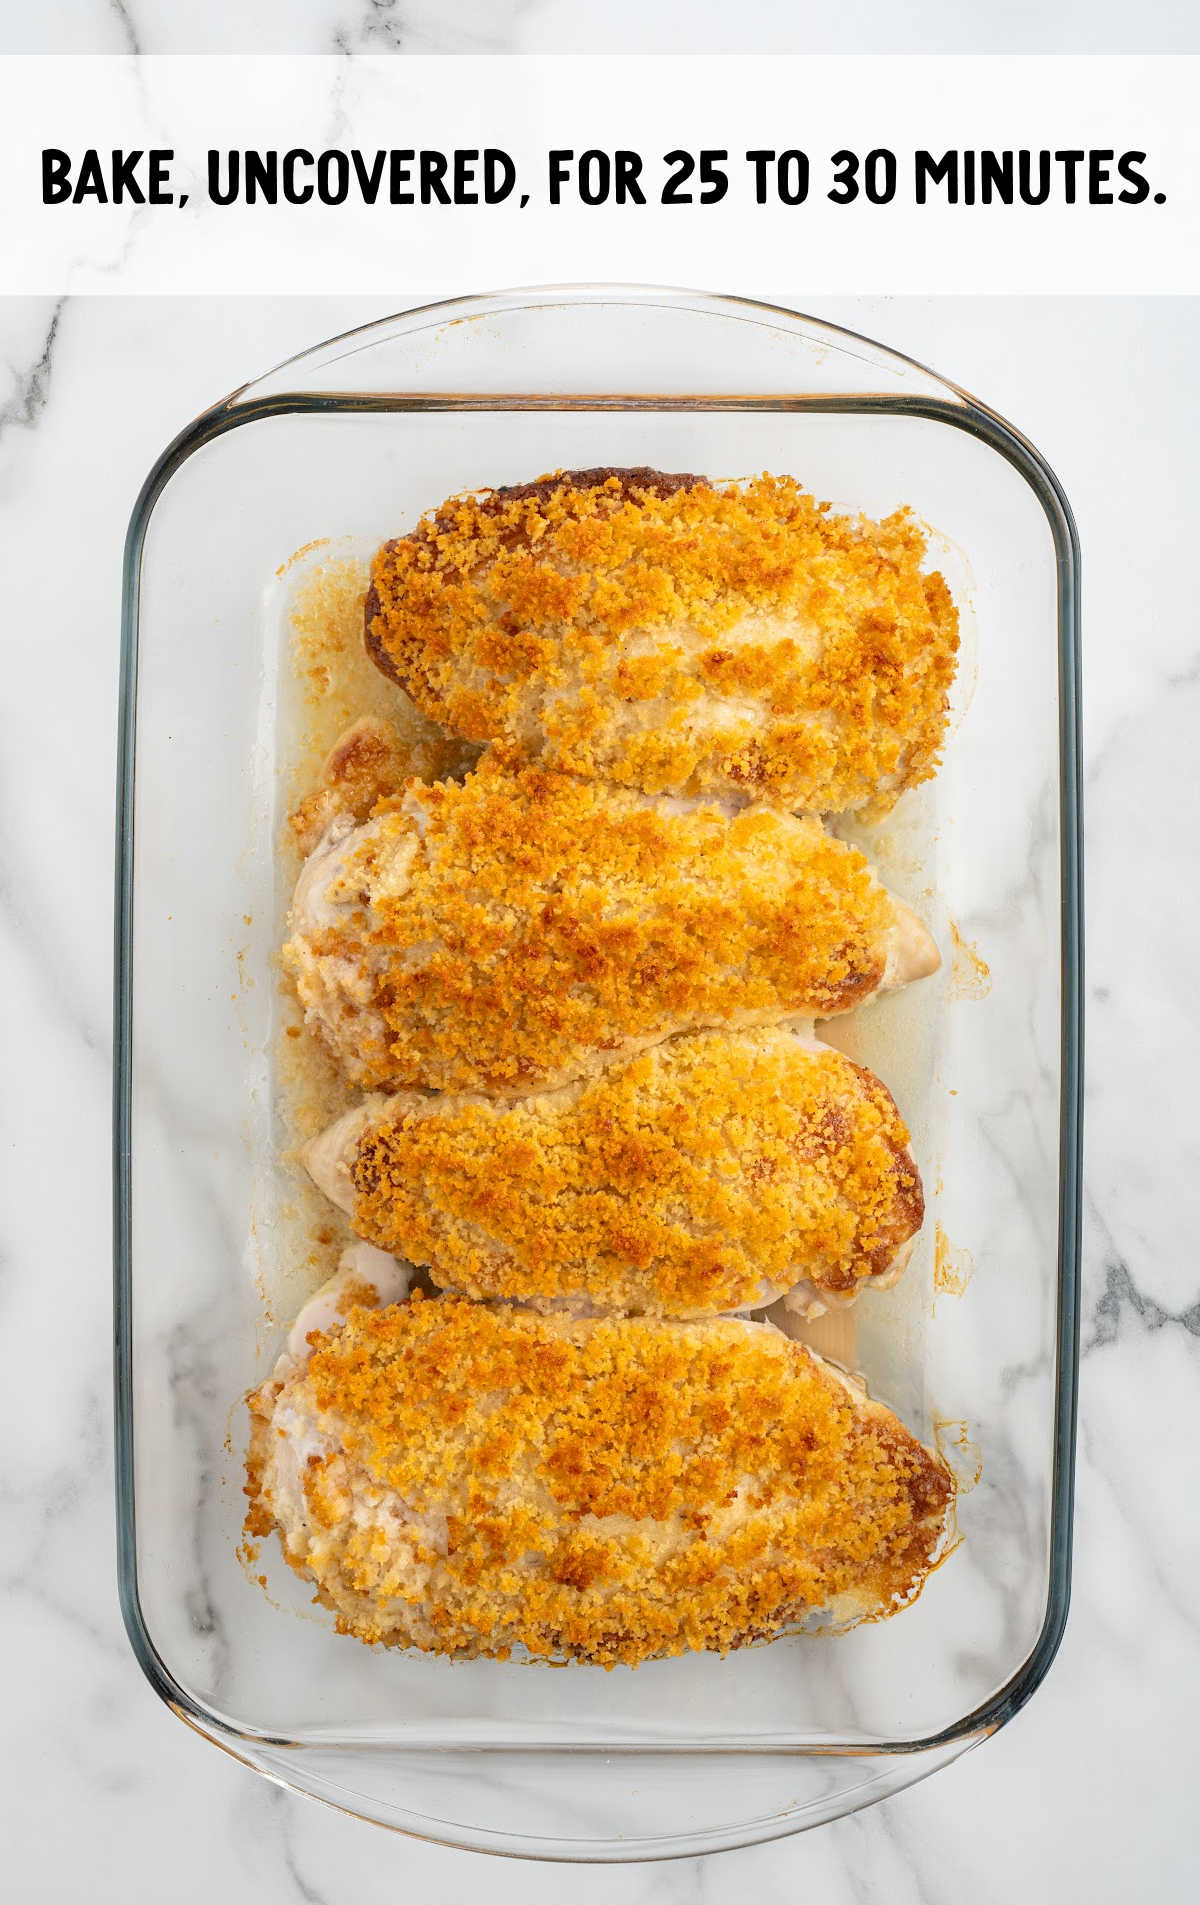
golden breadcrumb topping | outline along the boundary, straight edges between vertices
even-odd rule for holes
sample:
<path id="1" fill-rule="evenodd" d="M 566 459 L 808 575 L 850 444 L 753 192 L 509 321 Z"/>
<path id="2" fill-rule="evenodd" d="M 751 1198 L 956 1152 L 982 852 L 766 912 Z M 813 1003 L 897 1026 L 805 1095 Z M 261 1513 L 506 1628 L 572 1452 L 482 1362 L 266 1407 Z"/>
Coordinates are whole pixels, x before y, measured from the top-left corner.
<path id="1" fill-rule="evenodd" d="M 908 510 L 879 521 L 834 514 L 791 478 L 770 476 L 719 486 L 649 471 L 558 472 L 534 485 L 451 498 L 406 537 L 386 543 L 375 556 L 366 608 L 367 650 L 428 715 L 471 741 L 505 738 L 562 769 L 655 792 L 738 792 L 810 811 L 887 810 L 901 791 L 932 775 L 944 733 L 958 641 L 956 610 L 941 574 L 922 572 L 926 537 Z"/>
<path id="2" fill-rule="evenodd" d="M 290 888 L 307 856 L 336 814 L 349 811 L 364 820 L 383 786 L 392 793 L 407 775 L 432 773 L 441 778 L 458 771 L 479 750 L 443 734 L 371 664 L 363 645 L 363 611 L 369 579 L 368 561 L 339 554 L 333 544 L 301 549 L 279 573 L 288 583 L 276 742 L 280 801 L 288 812 L 278 832 L 280 882 Z M 277 1215 L 269 1244 L 259 1252 L 257 1275 L 267 1309 L 279 1318 L 292 1315 L 315 1286 L 331 1273 L 349 1235 L 315 1188 L 296 1173 Z M 345 1083 L 323 1040 L 295 1020 L 290 1000 L 283 998 L 274 1056 L 278 1126 L 291 1140 L 302 1141 L 324 1128 L 348 1103 Z"/>
<path id="3" fill-rule="evenodd" d="M 722 1652 L 822 1613 L 840 1621 L 888 1614 L 915 1594 L 939 1554 L 954 1489 L 948 1469 L 884 1409 L 861 1396 L 805 1349 L 769 1329 L 724 1319 L 701 1325 L 553 1318 L 447 1298 L 351 1312 L 342 1331 L 318 1341 L 308 1369 L 281 1386 L 270 1382 L 249 1400 L 256 1419 L 248 1487 L 252 1535 L 279 1526 L 287 1558 L 339 1615 L 338 1626 L 366 1641 L 413 1645 L 437 1653 L 507 1657 L 512 1647 L 611 1666 L 699 1648 Z"/>
<path id="4" fill-rule="evenodd" d="M 281 684 L 281 749 L 287 764 L 285 787 L 287 801 L 293 805 L 312 785 L 321 765 L 348 728 L 366 718 L 392 729 L 396 743 L 417 751 L 438 746 L 440 731 L 372 665 L 363 643 L 364 604 L 369 585 L 369 564 L 360 558 L 338 555 L 332 545 L 311 545 L 282 567 L 281 577 L 291 571 L 287 607 L 288 672 Z"/>
<path id="5" fill-rule="evenodd" d="M 785 1029 L 682 1036 L 559 1092 L 510 1101 L 403 1094 L 386 1102 L 362 1134 L 350 1167 L 355 1193 L 352 1227 L 373 1244 L 430 1268 L 435 1282 L 478 1297 L 552 1301 L 583 1296 L 598 1307 L 680 1316 L 758 1305 L 806 1277 L 820 1289 L 843 1293 L 888 1270 L 899 1247 L 920 1227 L 924 1202 L 905 1127 L 887 1090 L 876 1078 L 831 1048 L 811 1049 Z"/>
<path id="6" fill-rule="evenodd" d="M 331 1032 L 354 1081 L 370 1089 L 416 1085 L 452 1091 L 518 1092 L 580 1076 L 613 1056 L 689 1026 L 842 1013 L 876 991 L 883 979 L 894 906 L 859 852 L 825 834 L 819 823 L 755 806 L 730 817 L 711 804 L 684 813 L 624 790 L 533 767 L 515 770 L 487 755 L 467 780 L 414 789 L 347 843 L 327 893 L 339 905 L 335 922 L 316 931 L 297 929 L 284 954 L 305 1005 L 334 996 L 344 1003 Z"/>
<path id="7" fill-rule="evenodd" d="M 392 722 L 375 717 L 364 717 L 342 734 L 324 762 L 319 785 L 301 800 L 288 819 L 297 846 L 304 855 L 312 852 L 336 815 L 347 814 L 360 823 L 367 819 L 381 800 L 393 796 L 410 779 L 427 781 L 469 770 L 478 750 L 449 736 L 424 735 L 418 740 L 405 740 Z"/>

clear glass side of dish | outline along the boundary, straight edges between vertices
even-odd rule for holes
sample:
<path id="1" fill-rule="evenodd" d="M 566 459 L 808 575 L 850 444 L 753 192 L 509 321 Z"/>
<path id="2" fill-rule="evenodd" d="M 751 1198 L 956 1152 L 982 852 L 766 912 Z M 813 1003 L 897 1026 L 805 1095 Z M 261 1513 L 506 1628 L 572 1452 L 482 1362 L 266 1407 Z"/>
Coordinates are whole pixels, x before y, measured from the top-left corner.
<path id="1" fill-rule="evenodd" d="M 1006 427 L 934 377 L 862 340 L 749 305 L 650 293 L 547 293 L 414 314 L 299 359 L 207 415 L 166 456 L 134 518 L 127 575 L 127 741 L 118 1061 L 118 1389 L 123 1595 L 134 1646 L 162 1695 L 245 1758 L 353 1810 L 456 1842 L 588 1858 L 647 1855 L 771 1836 L 891 1791 L 1000 1723 L 1037 1683 L 1064 1614 L 1069 1525 L 1076 1057 L 1072 538 L 1048 472 Z M 654 1662 L 636 1672 L 439 1661 L 370 1651 L 340 1637 L 268 1544 L 253 1565 L 239 1557 L 245 1391 L 268 1373 L 293 1311 L 314 1283 L 301 1181 L 280 1155 L 278 1048 L 284 1002 L 274 961 L 289 893 L 278 848 L 300 742 L 289 655 L 291 606 L 319 566 L 357 560 L 448 492 L 568 466 L 628 463 L 737 475 L 786 471 L 835 503 L 879 515 L 905 503 L 934 528 L 931 551 L 963 609 L 964 642 L 952 732 L 941 774 L 859 839 L 890 884 L 929 920 L 944 955 L 939 975 L 824 1031 L 891 1085 L 912 1130 L 929 1206 L 917 1253 L 897 1289 L 860 1300 L 854 1360 L 874 1393 L 945 1454 L 960 1479 L 959 1546 L 900 1617 L 844 1635 L 793 1636 L 731 1657 Z M 680 1782 L 673 1769 L 695 1756 L 736 1769 Z"/>

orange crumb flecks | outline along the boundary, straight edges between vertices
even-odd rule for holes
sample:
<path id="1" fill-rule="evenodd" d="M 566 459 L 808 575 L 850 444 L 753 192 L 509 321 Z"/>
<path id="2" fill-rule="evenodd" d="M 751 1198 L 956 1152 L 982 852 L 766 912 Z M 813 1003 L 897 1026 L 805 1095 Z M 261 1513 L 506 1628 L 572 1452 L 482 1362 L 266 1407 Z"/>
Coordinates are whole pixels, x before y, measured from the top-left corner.
<path id="1" fill-rule="evenodd" d="M 652 792 L 737 794 L 809 811 L 887 811 L 900 793 L 933 774 L 944 735 L 958 643 L 957 613 L 942 575 L 924 572 L 925 535 L 904 509 L 879 522 L 833 513 L 791 478 L 770 476 L 723 485 L 653 471 L 561 472 L 530 485 L 450 498 L 408 536 L 386 543 L 375 556 L 365 611 L 367 650 L 426 714 L 469 741 L 505 740 L 556 767 Z"/>
<path id="2" fill-rule="evenodd" d="M 435 1282 L 476 1296 L 550 1303 L 582 1297 L 599 1308 L 682 1316 L 762 1304 L 806 1277 L 817 1289 L 847 1295 L 872 1276 L 883 1276 L 923 1219 L 922 1189 L 904 1125 L 888 1092 L 876 1078 L 831 1048 L 807 1046 L 785 1029 L 697 1034 L 660 1045 L 584 1083 L 515 1102 L 407 1093 L 382 1101 L 359 1138 L 349 1166 L 355 1192 L 352 1227 L 372 1244 L 430 1268 Z"/>
<path id="3" fill-rule="evenodd" d="M 268 1383 L 251 1397 L 250 1527 L 276 1526 L 288 1560 L 337 1614 L 339 1628 L 366 1641 L 415 1646 L 434 1653 L 505 1658 L 516 1645 L 537 1656 L 626 1665 L 695 1648 L 724 1652 L 820 1613 L 838 1622 L 889 1614 L 915 1594 L 944 1546 L 955 1485 L 945 1463 L 917 1442 L 896 1418 L 779 1332 L 731 1319 L 669 1324 L 636 1319 L 574 1320 L 448 1298 L 350 1313 L 341 1332 L 318 1340 L 310 1364 L 283 1383 Z"/>
<path id="4" fill-rule="evenodd" d="M 956 922 L 951 918 L 949 922 L 952 944 L 952 958 L 950 980 L 950 997 L 958 999 L 984 999 L 991 990 L 991 972 L 988 964 L 974 944 L 964 938 Z"/>
<path id="5" fill-rule="evenodd" d="M 423 736 L 420 740 L 405 739 L 392 723 L 377 717 L 362 717 L 340 736 L 323 763 L 319 785 L 301 800 L 288 819 L 292 834 L 301 852 L 311 853 L 334 817 L 344 813 L 361 822 L 368 817 L 380 799 L 395 793 L 409 778 L 432 779 L 462 771 L 474 761 L 476 750 L 448 737 Z"/>
<path id="6" fill-rule="evenodd" d="M 859 852 L 825 833 L 818 822 L 754 806 L 730 817 L 711 803 L 690 809 L 534 766 L 522 769 L 489 755 L 464 782 L 410 787 L 322 861 L 320 917 L 309 924 L 297 907 L 283 956 L 307 1013 L 355 1084 L 371 1089 L 415 1085 L 446 1090 L 525 1091 L 585 1074 L 618 1055 L 690 1026 L 768 1022 L 793 1014 L 826 1018 L 861 1003 L 882 985 L 896 907 Z"/>
<path id="7" fill-rule="evenodd" d="M 969 1250 L 953 1246 L 940 1220 L 935 1226 L 934 1273 L 934 1302 L 936 1307 L 937 1297 L 942 1294 L 960 1297 L 965 1293 L 974 1273 L 974 1258 Z"/>

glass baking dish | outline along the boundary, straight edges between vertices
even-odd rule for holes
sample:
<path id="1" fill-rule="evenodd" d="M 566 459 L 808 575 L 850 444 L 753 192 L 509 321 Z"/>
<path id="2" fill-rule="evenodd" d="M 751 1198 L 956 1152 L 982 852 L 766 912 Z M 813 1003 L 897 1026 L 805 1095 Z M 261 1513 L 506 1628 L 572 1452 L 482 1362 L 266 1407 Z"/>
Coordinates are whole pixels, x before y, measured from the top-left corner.
<path id="1" fill-rule="evenodd" d="M 833 326 L 741 299 L 596 287 L 499 294 L 413 310 L 308 351 L 212 407 L 163 452 L 137 500 L 125 554 L 119 787 L 115 1094 L 117 1467 L 121 1595 L 132 1648 L 156 1691 L 192 1726 L 269 1776 L 387 1825 L 460 1846 L 546 1858 L 613 1861 L 690 1854 L 773 1838 L 835 1817 L 908 1785 L 998 1729 L 1038 1688 L 1061 1638 L 1068 1598 L 1076 1368 L 1081 1033 L 1078 760 L 1078 548 L 1066 498 L 1040 455 L 1003 419 L 917 364 Z M 722 1659 L 694 1657 L 625 1670 L 445 1661 L 370 1651 L 337 1635 L 284 1566 L 264 1549 L 265 1594 L 239 1561 L 245 1391 L 269 1370 L 297 1297 L 294 1182 L 279 1166 L 274 1059 L 281 1001 L 273 956 L 286 903 L 276 847 L 285 810 L 288 604 L 312 564 L 365 552 L 454 489 L 523 480 L 555 467 L 635 463 L 728 476 L 772 470 L 877 516 L 904 502 L 936 529 L 933 550 L 963 609 L 964 643 L 952 733 L 941 772 L 868 837 L 884 876 L 928 917 L 945 955 L 938 977 L 827 1030 L 890 1082 L 911 1125 L 929 1199 L 921 1247 L 897 1290 L 861 1299 L 855 1359 L 875 1392 L 948 1457 L 960 1479 L 959 1545 L 906 1612 L 845 1635 L 792 1636 Z"/>

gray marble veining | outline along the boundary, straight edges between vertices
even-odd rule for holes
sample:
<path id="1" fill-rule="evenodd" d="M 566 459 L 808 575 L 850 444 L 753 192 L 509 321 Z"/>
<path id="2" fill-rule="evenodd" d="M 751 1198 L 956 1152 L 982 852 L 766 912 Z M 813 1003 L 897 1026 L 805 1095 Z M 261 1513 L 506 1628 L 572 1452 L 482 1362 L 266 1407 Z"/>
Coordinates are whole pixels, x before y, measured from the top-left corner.
<path id="1" fill-rule="evenodd" d="M 787 0 L 745 0 L 736 10 L 708 5 L 681 12 L 675 0 L 607 0 L 604 6 L 581 6 L 578 0 L 307 0 L 256 0 L 252 9 L 218 8 L 203 0 L 42 0 L 36 8 L 13 9 L 0 24 L 0 50 L 74 52 L 301 52 L 410 53 L 751 51 L 758 52 L 1175 52 L 1200 50 L 1200 29 L 1191 0 L 1145 0 L 1135 13 L 1119 0 L 1032 7 L 1019 0 L 998 0 L 989 8 L 965 8 L 956 0 L 912 0 L 900 10 L 889 0 L 864 0 L 854 9 L 833 9 Z"/>

